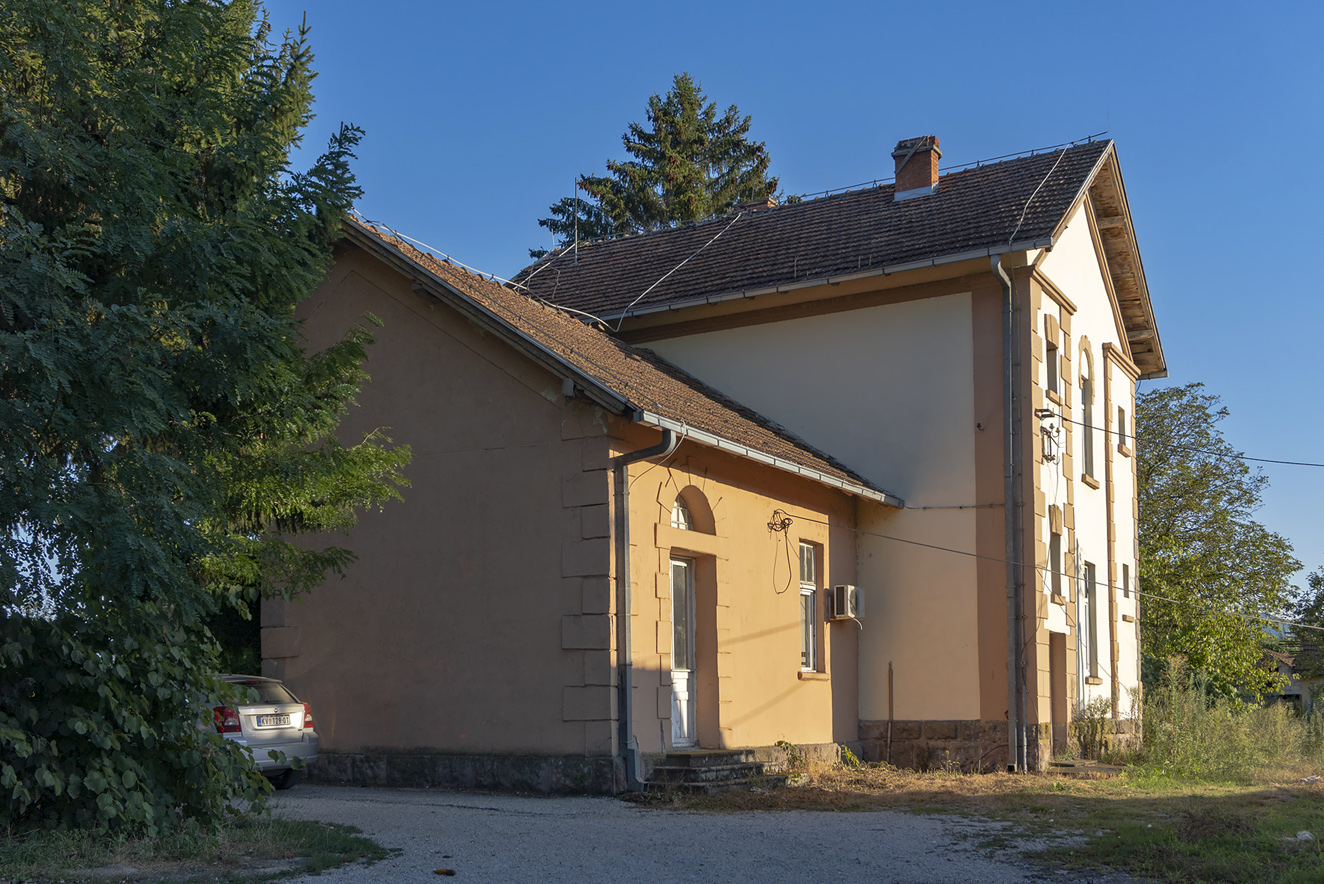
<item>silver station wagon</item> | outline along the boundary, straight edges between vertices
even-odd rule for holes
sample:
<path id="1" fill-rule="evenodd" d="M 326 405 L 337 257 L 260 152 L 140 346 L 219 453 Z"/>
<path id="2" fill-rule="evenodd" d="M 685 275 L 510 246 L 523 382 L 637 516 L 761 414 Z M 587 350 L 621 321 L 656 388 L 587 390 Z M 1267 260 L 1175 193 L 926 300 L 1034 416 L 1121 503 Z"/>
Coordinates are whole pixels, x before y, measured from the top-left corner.
<path id="1" fill-rule="evenodd" d="M 254 701 L 235 707 L 220 705 L 213 708 L 215 726 L 219 733 L 247 748 L 262 773 L 270 779 L 276 789 L 288 789 L 303 779 L 303 771 L 294 769 L 289 762 L 296 757 L 309 764 L 317 759 L 318 738 L 309 704 L 299 701 L 279 680 L 255 676 L 223 675 L 223 680 L 234 685 L 252 690 L 257 695 Z M 273 751 L 278 753 L 276 758 L 271 757 Z"/>

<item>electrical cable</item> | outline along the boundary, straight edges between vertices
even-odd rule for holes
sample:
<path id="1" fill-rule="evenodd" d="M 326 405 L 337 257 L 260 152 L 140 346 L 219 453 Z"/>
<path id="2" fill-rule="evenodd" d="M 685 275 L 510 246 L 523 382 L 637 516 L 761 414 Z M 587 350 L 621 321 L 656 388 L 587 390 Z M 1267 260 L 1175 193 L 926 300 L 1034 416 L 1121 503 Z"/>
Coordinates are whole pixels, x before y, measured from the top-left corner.
<path id="1" fill-rule="evenodd" d="M 650 286 L 622 310 L 614 332 L 619 332 L 628 313 L 635 305 L 674 273 L 703 251 L 725 233 L 744 215 L 742 210 L 721 230 L 696 251 L 670 270 Z"/>
<path id="2" fill-rule="evenodd" d="M 1173 443 L 1147 442 L 1146 447 L 1160 447 L 1172 450 L 1180 450 L 1217 457 L 1262 463 L 1319 468 L 1324 468 L 1324 463 L 1296 461 L 1253 457 L 1242 454 L 1215 451 L 1194 446 L 1186 446 Z M 1118 432 L 1114 430 L 1087 424 L 1082 421 L 1065 417 L 1059 413 L 1052 415 L 1051 419 L 1064 423 L 1070 423 L 1087 429 L 1100 431 L 1123 440 L 1128 440 L 1139 447 L 1138 435 Z M 1041 417 L 1041 421 L 1049 419 Z"/>
<path id="3" fill-rule="evenodd" d="M 844 528 L 854 533 L 978 559 L 1054 573 L 1052 569 L 1026 562 L 1012 562 L 1002 557 L 986 555 L 905 538 L 882 534 L 842 525 L 834 525 L 830 522 L 796 513 L 796 518 L 830 527 Z M 1324 627 L 1318 627 L 1289 619 L 1222 610 L 1196 605 L 1190 602 L 1165 597 L 1136 589 L 1114 585 L 1107 582 L 1096 580 L 1096 585 L 1106 589 L 1111 589 L 1181 605 L 1200 607 L 1209 612 L 1229 614 L 1248 620 L 1255 620 L 1273 624 L 1288 625 L 1324 632 Z M 1060 575 L 1076 581 L 1076 576 L 1063 571 L 1056 571 Z"/>
<path id="4" fill-rule="evenodd" d="M 1017 224 L 1008 240 L 1008 248 L 1012 245 L 1016 235 L 1022 226 L 1029 207 L 1038 193 L 1051 177 L 1065 157 L 1067 151 L 1063 149 L 1055 162 L 1048 172 L 1044 177 L 1026 202 Z"/>

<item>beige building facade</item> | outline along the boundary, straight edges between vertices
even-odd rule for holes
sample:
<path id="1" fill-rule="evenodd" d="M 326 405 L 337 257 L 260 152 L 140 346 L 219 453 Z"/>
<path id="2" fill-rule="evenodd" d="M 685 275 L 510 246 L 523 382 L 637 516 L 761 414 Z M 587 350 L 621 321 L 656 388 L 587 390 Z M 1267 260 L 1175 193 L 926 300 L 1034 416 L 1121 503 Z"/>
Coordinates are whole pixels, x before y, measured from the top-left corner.
<path id="1" fill-rule="evenodd" d="M 347 576 L 299 602 L 263 608 L 264 667 L 317 704 L 328 779 L 611 791 L 639 787 L 679 753 L 798 745 L 829 754 L 842 743 L 866 758 L 910 766 L 1039 767 L 1064 748 L 1072 710 L 1102 696 L 1125 732 L 1139 682 L 1134 401 L 1136 379 L 1166 373 L 1113 144 L 1100 142 L 937 177 L 937 139 L 898 145 L 899 177 L 911 161 L 933 180 L 902 191 L 891 186 L 783 207 L 748 206 L 733 221 L 581 246 L 573 264 L 559 251 L 501 287 L 357 224 L 305 316 L 310 346 L 333 342 L 366 311 L 383 319 L 350 435 L 383 426 L 415 450 L 405 502 L 365 516 L 348 543 L 360 558 Z M 860 607 L 840 610 L 842 591 Z"/>

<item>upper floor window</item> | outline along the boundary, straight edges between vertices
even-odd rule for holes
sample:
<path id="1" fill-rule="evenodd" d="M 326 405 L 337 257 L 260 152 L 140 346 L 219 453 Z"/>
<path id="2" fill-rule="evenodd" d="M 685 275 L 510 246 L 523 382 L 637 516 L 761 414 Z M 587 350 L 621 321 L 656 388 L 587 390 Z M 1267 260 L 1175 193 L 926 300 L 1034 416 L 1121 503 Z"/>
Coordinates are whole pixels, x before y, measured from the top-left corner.
<path id="1" fill-rule="evenodd" d="M 675 500 L 671 514 L 671 527 L 683 530 L 694 530 L 693 520 L 688 506 L 682 497 L 678 495 Z"/>
<path id="2" fill-rule="evenodd" d="M 1059 329 L 1058 322 L 1052 314 L 1045 315 L 1045 349 L 1046 383 L 1045 389 L 1049 396 L 1050 400 L 1058 401 L 1061 394 L 1060 382 L 1061 374 L 1061 358 L 1058 341 Z"/>
<path id="3" fill-rule="evenodd" d="M 1084 476 L 1093 478 L 1095 474 L 1094 439 L 1095 432 L 1094 405 L 1095 387 L 1092 360 L 1088 350 L 1082 348 L 1081 373 L 1082 443 L 1082 463 Z"/>

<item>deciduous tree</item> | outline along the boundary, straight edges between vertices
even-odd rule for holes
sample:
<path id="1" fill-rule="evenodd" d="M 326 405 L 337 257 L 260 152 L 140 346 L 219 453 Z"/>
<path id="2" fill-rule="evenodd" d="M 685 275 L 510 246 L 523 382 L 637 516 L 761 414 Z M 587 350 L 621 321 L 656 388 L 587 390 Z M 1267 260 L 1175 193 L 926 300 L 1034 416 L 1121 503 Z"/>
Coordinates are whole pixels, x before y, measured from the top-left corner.
<path id="1" fill-rule="evenodd" d="M 1204 673 L 1213 688 L 1230 699 L 1269 688 L 1276 676 L 1262 664 L 1262 650 L 1269 635 L 1265 618 L 1282 617 L 1291 609 L 1294 591 L 1289 578 L 1299 567 L 1289 540 L 1265 528 L 1253 517 L 1268 481 L 1261 471 L 1253 471 L 1221 434 L 1217 424 L 1229 414 L 1217 397 L 1206 393 L 1200 383 L 1145 392 L 1137 398 L 1140 567 L 1142 645 L 1146 657 L 1155 661 L 1182 654 L 1193 669 Z"/>
<path id="2" fill-rule="evenodd" d="M 647 109 L 647 126 L 632 122 L 621 140 L 632 160 L 608 160 L 606 176 L 582 176 L 579 180 L 582 196 L 564 198 L 549 208 L 551 216 L 538 221 L 564 244 L 578 234 L 581 239 L 617 235 L 706 218 L 724 212 L 743 202 L 761 199 L 776 193 L 778 178 L 766 176 L 770 161 L 764 142 L 749 141 L 750 116 L 741 117 L 735 104 L 720 114 L 688 72 L 677 75 L 666 96 L 651 95 Z M 539 257 L 547 251 L 534 249 L 530 256 Z"/>
<path id="3" fill-rule="evenodd" d="M 0 19 L 0 409 L 0 803 L 10 826 L 44 823 L 157 832 L 190 818 L 214 819 L 237 793 L 260 798 L 260 782 L 243 756 L 209 726 L 216 645 L 203 623 L 225 605 L 247 612 L 260 595 L 302 593 L 353 559 L 345 549 L 295 545 L 294 534 L 348 528 L 359 509 L 395 497 L 408 451 L 377 435 L 343 446 L 333 433 L 361 383 L 367 330 L 358 327 L 326 352 L 304 352 L 294 309 L 323 276 L 344 215 L 358 192 L 348 165 L 360 132 L 344 126 L 308 172 L 291 171 L 287 160 L 311 114 L 312 58 L 305 30 L 274 41 L 259 6 L 248 0 L 122 0 L 112 3 L 6 0 Z"/>

